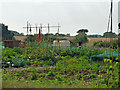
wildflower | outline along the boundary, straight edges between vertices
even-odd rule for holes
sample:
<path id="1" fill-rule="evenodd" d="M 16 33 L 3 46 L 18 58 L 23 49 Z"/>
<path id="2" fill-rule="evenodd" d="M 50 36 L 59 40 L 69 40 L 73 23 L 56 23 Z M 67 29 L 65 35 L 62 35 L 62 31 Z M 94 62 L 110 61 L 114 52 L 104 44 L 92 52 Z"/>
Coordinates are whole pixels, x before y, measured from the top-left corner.
<path id="1" fill-rule="evenodd" d="M 11 65 L 14 66 L 14 64 Z"/>
<path id="2" fill-rule="evenodd" d="M 6 62 L 9 64 L 10 64 L 10 62 Z"/>

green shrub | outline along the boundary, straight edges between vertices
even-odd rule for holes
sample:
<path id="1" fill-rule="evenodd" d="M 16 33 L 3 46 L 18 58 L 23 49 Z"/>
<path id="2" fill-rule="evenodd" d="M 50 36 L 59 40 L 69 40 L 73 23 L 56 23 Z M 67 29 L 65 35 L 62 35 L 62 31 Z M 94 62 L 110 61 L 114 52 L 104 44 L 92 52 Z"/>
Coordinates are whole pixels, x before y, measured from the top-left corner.
<path id="1" fill-rule="evenodd" d="M 55 73 L 50 71 L 51 72 L 48 72 L 47 76 L 55 76 Z"/>
<path id="2" fill-rule="evenodd" d="M 114 40 L 110 41 L 112 42 L 108 41 L 101 41 L 93 42 L 93 46 L 98 47 L 114 47 L 112 48 L 117 49 L 118 45 L 118 40 L 116 39 Z"/>

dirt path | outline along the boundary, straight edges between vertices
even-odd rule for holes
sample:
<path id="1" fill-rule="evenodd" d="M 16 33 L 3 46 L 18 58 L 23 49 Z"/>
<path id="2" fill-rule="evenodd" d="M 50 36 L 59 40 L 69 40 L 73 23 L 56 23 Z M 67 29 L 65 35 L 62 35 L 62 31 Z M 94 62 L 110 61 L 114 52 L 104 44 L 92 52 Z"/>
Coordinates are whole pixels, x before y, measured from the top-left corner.
<path id="1" fill-rule="evenodd" d="M 10 68 L 6 68 L 6 70 L 11 71 L 16 71 L 27 70 L 31 68 L 40 68 L 38 69 L 46 68 L 44 67 L 29 67 L 25 68 L 21 67 L 18 68 L 12 67 Z M 55 68 L 55 66 L 51 66 L 48 68 Z"/>

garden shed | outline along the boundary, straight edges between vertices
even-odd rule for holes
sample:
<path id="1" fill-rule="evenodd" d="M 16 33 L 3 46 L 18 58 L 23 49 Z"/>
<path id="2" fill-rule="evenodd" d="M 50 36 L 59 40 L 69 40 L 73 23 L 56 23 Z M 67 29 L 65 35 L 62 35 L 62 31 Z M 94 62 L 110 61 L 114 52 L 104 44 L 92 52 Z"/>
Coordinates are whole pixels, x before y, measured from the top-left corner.
<path id="1" fill-rule="evenodd" d="M 68 40 L 54 40 L 53 43 L 53 47 L 62 48 L 70 48 L 70 41 Z"/>
<path id="2" fill-rule="evenodd" d="M 21 40 L 4 40 L 4 46 L 7 47 L 11 48 L 15 47 L 19 47 L 21 42 Z"/>

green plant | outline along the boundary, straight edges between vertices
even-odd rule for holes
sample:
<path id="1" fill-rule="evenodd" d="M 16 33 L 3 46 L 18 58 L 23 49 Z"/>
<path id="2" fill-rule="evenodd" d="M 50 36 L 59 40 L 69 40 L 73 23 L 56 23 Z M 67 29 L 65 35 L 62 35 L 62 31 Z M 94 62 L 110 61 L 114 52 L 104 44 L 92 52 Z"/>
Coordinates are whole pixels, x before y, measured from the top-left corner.
<path id="1" fill-rule="evenodd" d="M 100 74 L 98 75 L 100 79 L 101 83 L 100 81 L 100 84 L 105 84 L 108 86 L 106 87 L 113 88 L 117 88 L 118 86 L 118 80 L 119 82 L 118 77 L 119 77 L 118 74 L 118 70 L 119 72 L 118 67 L 118 62 L 108 59 L 104 59 L 104 61 L 106 64 L 105 68 L 106 67 L 107 74 L 106 72 L 107 77 L 105 78 L 101 75 L 103 74 Z M 118 58 L 117 56 L 116 61 Z M 100 70 L 99 72 L 101 72 Z"/>
<path id="2" fill-rule="evenodd" d="M 76 46 L 80 39 L 82 42 L 83 43 L 84 43 L 88 41 L 87 36 L 84 32 L 82 32 L 75 36 L 75 39 L 71 40 L 71 46 Z"/>
<path id="3" fill-rule="evenodd" d="M 45 73 L 41 73 L 40 76 L 42 77 L 46 77 L 46 74 Z"/>
<path id="4" fill-rule="evenodd" d="M 82 75 L 78 73 L 76 76 L 78 80 L 79 79 L 83 77 Z"/>
<path id="5" fill-rule="evenodd" d="M 55 73 L 50 71 L 51 72 L 48 72 L 47 76 L 55 76 Z"/>
<path id="6" fill-rule="evenodd" d="M 31 79 L 32 80 L 37 80 L 38 79 L 38 75 L 35 73 L 30 73 Z"/>

